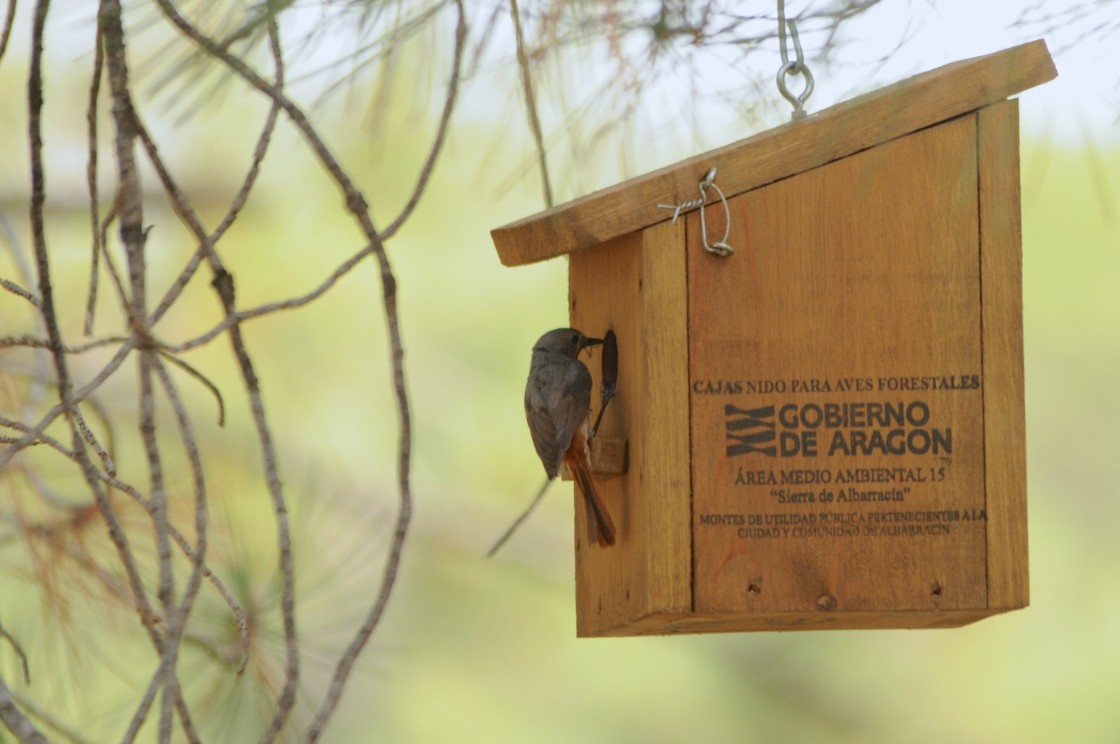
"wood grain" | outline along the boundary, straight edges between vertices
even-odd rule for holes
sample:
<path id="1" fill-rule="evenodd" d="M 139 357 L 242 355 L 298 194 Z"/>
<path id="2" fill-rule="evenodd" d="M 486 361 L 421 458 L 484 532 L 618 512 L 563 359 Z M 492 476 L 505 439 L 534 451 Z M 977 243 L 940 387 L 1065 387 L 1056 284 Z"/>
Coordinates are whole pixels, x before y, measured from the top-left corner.
<path id="1" fill-rule="evenodd" d="M 626 626 L 611 629 L 601 634 L 608 636 L 664 635 L 684 633 L 719 633 L 753 631 L 892 629 L 954 628 L 995 615 L 997 610 L 964 610 L 928 611 L 904 612 L 856 612 L 807 614 L 796 612 L 741 614 L 704 612 L 688 613 L 662 613 L 645 616 Z"/>
<path id="2" fill-rule="evenodd" d="M 810 116 L 558 206 L 550 210 L 493 230 L 491 235 L 503 264 L 510 266 L 534 262 L 586 248 L 667 220 L 672 212 L 657 208 L 658 203 L 674 203 L 696 198 L 698 181 L 711 166 L 718 167 L 717 182 L 727 195 L 740 194 L 996 102 L 1054 78 L 1057 74 L 1044 41 L 1038 40 L 989 55 L 953 63 L 837 105 Z"/>
<path id="3" fill-rule="evenodd" d="M 618 337 L 619 361 L 618 393 L 609 406 L 599 433 L 604 439 L 629 439 L 629 467 L 624 475 L 596 480 L 619 531 L 618 543 L 610 549 L 588 544 L 584 506 L 577 504 L 576 545 L 577 631 L 580 636 L 603 634 L 630 626 L 639 618 L 658 613 L 679 613 L 691 610 L 690 503 L 689 497 L 686 294 L 683 223 L 664 224 L 570 257 L 570 313 L 572 326 L 597 336 L 612 328 Z M 590 363 L 595 383 L 592 400 L 598 400 L 599 364 Z"/>
<path id="4" fill-rule="evenodd" d="M 1018 138 L 1018 103 L 1012 99 L 981 109 L 978 114 L 980 228 L 983 248 L 981 267 L 986 458 L 986 483 L 989 536 L 988 599 L 990 608 L 1008 609 L 1023 607 L 1029 603 L 1025 439 L 1021 256 Z"/>
<path id="5" fill-rule="evenodd" d="M 628 443 L 626 439 L 619 437 L 610 437 L 600 434 L 589 441 L 589 451 L 591 470 L 594 475 L 606 478 L 624 474 L 628 466 Z M 568 481 L 575 480 L 569 468 L 565 464 L 560 471 L 561 480 Z"/>
<path id="6" fill-rule="evenodd" d="M 979 388 L 933 389 L 937 381 L 981 376 L 980 255 L 977 197 L 976 116 L 966 115 L 731 198 L 733 256 L 722 260 L 706 253 L 700 244 L 698 214 L 688 219 L 690 380 L 699 387 L 691 402 L 696 612 L 744 616 L 801 613 L 803 620 L 821 615 L 942 612 L 987 609 L 983 399 Z M 780 409 L 848 405 L 912 406 L 929 413 L 926 430 L 950 431 L 952 449 L 940 452 L 853 452 L 829 449 L 835 437 L 924 428 L 909 423 L 899 426 L 783 427 Z M 767 419 L 778 437 L 774 454 L 728 452 L 728 426 L 751 417 L 727 414 L 729 404 L 744 412 L 774 407 Z M 840 471 L 894 472 L 897 467 L 918 473 L 924 480 L 912 483 L 836 482 Z M 898 490 L 897 502 L 842 501 L 850 490 Z M 817 436 L 817 452 L 782 457 L 786 437 Z M 815 473 L 834 481 L 801 486 L 796 480 Z M 751 472 L 775 479 L 773 483 L 749 483 Z M 825 489 L 841 500 L 826 501 Z M 842 381 L 861 381 L 842 390 Z"/>

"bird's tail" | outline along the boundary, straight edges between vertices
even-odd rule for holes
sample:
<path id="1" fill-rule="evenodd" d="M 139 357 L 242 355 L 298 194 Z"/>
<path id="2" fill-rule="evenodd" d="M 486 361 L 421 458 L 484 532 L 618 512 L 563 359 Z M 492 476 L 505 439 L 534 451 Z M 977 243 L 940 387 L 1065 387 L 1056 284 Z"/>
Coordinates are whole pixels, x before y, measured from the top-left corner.
<path id="1" fill-rule="evenodd" d="M 579 488 L 583 492 L 589 511 L 588 518 L 590 535 L 602 546 L 615 545 L 616 531 L 608 511 L 597 493 L 587 462 L 581 458 L 576 464 L 574 475 Z"/>

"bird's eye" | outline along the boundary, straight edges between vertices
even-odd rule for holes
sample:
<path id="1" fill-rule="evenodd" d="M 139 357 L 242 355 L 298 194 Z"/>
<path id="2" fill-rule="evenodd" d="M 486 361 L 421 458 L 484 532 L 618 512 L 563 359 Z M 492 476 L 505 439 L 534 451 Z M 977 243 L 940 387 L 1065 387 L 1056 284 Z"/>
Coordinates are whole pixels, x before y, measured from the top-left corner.
<path id="1" fill-rule="evenodd" d="M 572 345 L 578 345 L 579 343 L 579 333 L 575 333 L 571 335 L 571 341 Z"/>

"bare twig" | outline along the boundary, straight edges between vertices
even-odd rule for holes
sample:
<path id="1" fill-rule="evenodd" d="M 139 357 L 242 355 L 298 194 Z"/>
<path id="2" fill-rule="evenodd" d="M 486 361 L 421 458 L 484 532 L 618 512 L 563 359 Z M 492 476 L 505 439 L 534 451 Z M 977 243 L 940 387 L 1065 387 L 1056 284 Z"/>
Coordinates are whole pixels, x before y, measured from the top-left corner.
<path id="1" fill-rule="evenodd" d="M 398 331 L 394 326 L 396 322 L 395 295 L 391 304 L 387 285 L 386 290 L 386 311 L 393 340 L 395 379 L 401 416 L 401 452 L 399 465 L 401 502 L 396 529 L 385 568 L 378 596 L 365 621 L 339 660 L 324 700 L 304 738 L 305 743 L 317 741 L 341 698 L 344 686 L 358 657 L 382 618 L 398 575 L 400 559 L 411 514 L 411 499 L 409 479 L 411 436 L 409 410 L 404 386 L 403 357 Z M 465 10 L 461 0 L 456 0 L 458 15 L 457 37 L 453 79 L 457 79 L 465 33 Z M 383 277 L 389 272 L 388 263 L 382 248 L 377 254 L 382 263 Z M 453 103 L 454 85 L 447 95 Z M 371 239 L 375 248 L 380 247 L 379 240 Z M 445 117 L 449 116 L 450 103 L 445 109 Z M 438 138 L 434 149 L 440 147 Z"/>
<path id="2" fill-rule="evenodd" d="M 0 286 L 7 291 L 26 300 L 35 307 L 39 309 L 39 302 L 37 298 L 28 291 L 12 281 L 6 279 L 0 278 Z"/>
<path id="3" fill-rule="evenodd" d="M 237 312 L 233 315 L 229 315 L 206 333 L 177 345 L 165 345 L 163 348 L 172 353 L 180 353 L 204 345 L 232 326 L 279 311 L 293 309 L 306 305 L 324 294 L 363 260 L 373 253 L 373 246 L 367 245 L 336 268 L 328 278 L 308 293 L 280 301 Z"/>
<path id="4" fill-rule="evenodd" d="M 141 211 L 139 178 L 132 154 L 132 141 L 134 137 L 128 93 L 128 66 L 124 56 L 124 29 L 122 25 L 120 3 L 107 0 L 102 2 L 97 16 L 113 100 L 113 119 L 116 125 L 115 152 L 118 169 L 121 224 L 121 240 L 129 257 L 129 277 L 133 293 L 130 313 L 134 330 L 141 323 L 144 309 L 143 216 Z M 134 560 L 112 507 L 97 481 L 95 468 L 82 462 L 87 481 L 97 495 L 97 501 L 111 533 L 121 531 L 120 538 L 114 538 L 129 575 L 129 580 L 137 599 L 153 644 L 159 649 L 161 644 L 160 634 L 153 623 L 153 613 L 139 578 Z M 69 381 L 64 385 L 60 370 L 58 388 L 65 404 L 69 395 Z M 75 438 L 74 453 L 84 461 L 84 449 Z M 63 354 L 59 347 L 56 356 Z"/>
<path id="5" fill-rule="evenodd" d="M 136 346 L 138 340 L 134 337 L 128 337 L 110 360 L 89 383 L 75 391 L 71 391 L 71 404 L 76 405 L 93 393 L 116 371 Z M 23 449 L 32 444 L 58 416 L 68 409 L 61 401 L 46 412 L 34 427 L 28 429 L 24 436 L 10 446 L 0 451 L 0 471 L 4 468 L 11 459 Z"/>
<path id="6" fill-rule="evenodd" d="M 411 458 L 411 415 L 406 388 L 397 302 L 397 283 L 381 238 L 373 224 L 366 200 L 336 160 L 302 111 L 277 87 L 271 85 L 239 59 L 231 55 L 200 32 L 176 11 L 170 0 L 157 0 L 160 9 L 174 26 L 208 53 L 224 62 L 230 69 L 281 106 L 343 192 L 347 207 L 358 223 L 372 248 L 382 275 L 383 300 L 390 339 L 394 385 L 400 419 L 398 478 L 400 509 L 379 596 L 370 615 L 339 663 L 326 698 L 307 735 L 307 740 L 314 740 L 333 711 L 356 657 L 379 622 L 398 573 L 400 557 L 411 517 L 412 502 L 410 480 Z M 289 689 L 287 684 L 276 715 L 261 740 L 272 741 L 282 726 L 292 703 L 285 698 Z M 232 277 L 218 273 L 215 280 L 219 287 L 229 286 L 222 295 L 227 314 L 234 312 Z M 254 410 L 262 445 L 267 441 L 263 424 L 263 412 Z M 238 325 L 230 327 L 231 334 L 238 333 Z M 245 374 L 247 383 L 256 379 Z M 266 463 L 270 453 L 266 446 Z M 255 398 L 250 384 L 251 399 Z"/>
<path id="7" fill-rule="evenodd" d="M 77 413 L 65 352 L 57 319 L 46 244 L 43 211 L 45 199 L 45 182 L 42 159 L 43 144 L 41 135 L 43 34 L 50 0 L 41 0 L 36 4 L 32 40 L 31 68 L 28 85 L 29 105 L 29 141 L 31 145 L 31 224 L 34 250 L 39 277 L 39 294 L 55 367 L 61 407 L 71 422 L 73 448 L 87 482 L 94 491 L 112 540 L 125 567 L 142 622 L 154 640 L 158 638 L 154 620 L 127 538 L 105 493 L 98 484 L 95 467 L 86 454 L 81 433 L 75 421 Z M 13 445 L 0 458 L 17 446 Z"/>
<path id="8" fill-rule="evenodd" d="M 520 526 L 531 514 L 541 501 L 546 493 L 549 486 L 552 482 L 552 479 L 546 478 L 535 497 L 530 503 L 496 541 L 486 554 L 487 558 L 493 557 L 497 552 L 508 540 Z"/>
<path id="9" fill-rule="evenodd" d="M 97 126 L 97 105 L 104 62 L 104 52 L 99 28 L 95 32 L 95 57 L 86 116 L 88 149 L 87 154 L 87 186 L 89 194 L 89 209 L 92 243 L 90 277 L 85 318 L 83 329 L 86 336 L 92 335 L 99 280 L 99 260 L 102 248 L 101 233 L 99 229 L 99 196 L 97 180 L 98 169 Z"/>
<path id="10" fill-rule="evenodd" d="M 163 616 L 168 624 L 173 613 L 175 598 L 168 531 L 167 498 L 163 473 L 163 461 L 156 435 L 155 406 L 152 384 L 152 367 L 156 359 L 155 354 L 150 350 L 143 350 L 140 356 L 139 386 L 140 390 L 140 436 L 148 462 L 150 485 L 151 516 L 155 530 L 155 534 L 159 581 L 158 595 Z M 159 742 L 170 742 L 172 722 L 172 704 L 178 688 L 174 672 L 174 661 L 177 657 L 177 643 L 173 643 L 169 629 L 164 638 L 161 662 L 156 678 L 163 689 L 159 723 Z"/>
<path id="11" fill-rule="evenodd" d="M 224 426 L 225 418 L 225 406 L 223 398 L 220 391 L 216 385 L 211 381 L 200 371 L 188 363 L 171 354 L 161 353 L 162 358 L 178 367 L 195 379 L 208 389 L 214 397 L 218 408 L 218 426 Z"/>
<path id="12" fill-rule="evenodd" d="M 38 720 L 47 727 L 57 732 L 74 744 L 88 744 L 89 741 L 71 727 L 61 722 L 38 706 L 15 691 L 10 691 L 12 699 L 19 707 L 27 711 L 30 716 Z"/>
<path id="13" fill-rule="evenodd" d="M 152 611 L 125 533 L 107 496 L 98 480 L 98 471 L 85 452 L 82 429 L 78 422 L 81 415 L 73 395 L 73 388 L 56 314 L 48 253 L 46 246 L 43 207 L 45 200 L 45 183 L 42 158 L 42 127 L 43 83 L 42 76 L 43 34 L 50 0 L 42 0 L 36 5 L 32 36 L 32 61 L 28 84 L 29 140 L 31 152 L 31 171 L 32 191 L 30 217 L 35 258 L 38 271 L 42 317 L 47 330 L 51 354 L 55 364 L 61 409 L 69 419 L 73 440 L 73 449 L 88 485 L 95 494 L 98 506 L 126 573 L 140 619 L 157 650 L 162 646 L 156 616 Z M 19 449 L 14 445 L 0 455 L 8 459 Z M 24 435 L 33 439 L 40 430 Z M 119 28 L 119 6 L 116 20 Z"/>
<path id="14" fill-rule="evenodd" d="M 11 347 L 21 347 L 51 349 L 50 339 L 34 337 L 28 335 L 0 337 L 0 348 Z M 64 345 L 63 349 L 66 354 L 80 354 L 94 349 L 116 344 L 128 342 L 128 337 L 113 336 L 95 340 L 74 346 Z"/>
<path id="15" fill-rule="evenodd" d="M 295 703 L 299 674 L 299 655 L 296 631 L 294 589 L 294 568 L 291 549 L 291 534 L 287 505 L 278 468 L 276 450 L 265 412 L 259 381 L 239 327 L 236 323 L 229 330 L 230 341 L 249 397 L 251 411 L 262 453 L 262 462 L 269 491 L 277 518 L 281 579 L 281 608 L 287 660 L 284 683 L 277 705 L 277 710 L 262 739 L 271 742 L 280 732 Z M 159 177 L 176 213 L 197 239 L 214 274 L 213 285 L 227 315 L 235 314 L 234 278 L 226 269 L 214 249 L 210 238 L 161 159 L 153 139 L 133 112 L 132 125 L 144 146 L 149 158 Z M 173 14 L 175 9 L 167 4 Z"/>
<path id="16" fill-rule="evenodd" d="M 239 215 L 258 177 L 261 165 L 267 152 L 279 113 L 279 104 L 274 100 L 270 106 L 262 132 L 258 137 L 249 169 L 224 218 L 210 236 L 211 242 L 217 242 L 225 233 Z M 284 86 L 284 66 L 278 31 L 277 31 L 274 17 L 268 21 L 268 37 L 275 70 L 275 84 L 278 89 Z"/>
<path id="17" fill-rule="evenodd" d="M 544 200 L 547 206 L 551 208 L 554 204 L 547 164 L 547 158 L 536 100 L 534 96 L 528 57 L 526 52 L 520 12 L 517 0 L 510 0 L 510 7 L 514 25 L 517 57 L 525 102 L 526 110 L 538 157 L 538 162 L 541 175 Z"/>
<path id="18" fill-rule="evenodd" d="M 80 433 L 82 438 L 94 451 L 102 462 L 102 466 L 109 475 L 116 475 L 116 469 L 112 459 L 107 451 L 96 438 L 82 414 L 79 406 L 75 405 L 74 410 L 74 423 Z"/>
<path id="19" fill-rule="evenodd" d="M 461 75 L 462 61 L 467 33 L 467 28 L 462 0 L 456 0 L 458 13 L 452 66 L 443 108 L 434 141 L 408 200 L 401 212 L 381 233 L 381 241 L 388 241 L 408 219 L 419 202 L 433 171 L 444 144 L 452 113 L 456 103 Z"/>
<path id="20" fill-rule="evenodd" d="M 273 101 L 261 133 L 258 137 L 248 172 L 222 220 L 211 234 L 208 242 L 204 242 L 195 252 L 184 269 L 180 273 L 152 314 L 152 323 L 157 322 L 174 303 L 196 272 L 207 250 L 206 246 L 216 243 L 225 233 L 240 214 L 256 182 L 262 162 L 267 152 L 279 113 L 279 104 Z M 284 78 L 284 68 L 278 34 L 270 30 L 269 37 L 276 75 L 276 85 L 282 86 Z"/>
<path id="21" fill-rule="evenodd" d="M 244 611 L 225 584 L 209 569 L 200 556 L 174 525 L 170 525 L 170 535 L 191 564 L 202 566 L 202 574 L 220 594 L 229 609 L 238 628 L 239 643 L 242 654 L 237 674 L 241 674 L 245 669 L 248 659 L 248 625 Z M 128 495 L 147 511 L 151 511 L 151 502 L 133 486 L 107 473 L 97 472 L 98 479 L 106 485 Z M 51 448 L 75 463 L 79 462 L 75 453 L 57 440 L 47 434 L 39 434 L 35 441 Z M 31 428 L 22 423 L 0 415 L 0 425 L 19 431 L 29 432 Z"/>
<path id="22" fill-rule="evenodd" d="M 13 696 L 2 677 L 0 677 L 0 720 L 17 739 L 24 744 L 49 744 L 48 740 L 23 713 L 14 703 Z"/>
<path id="23" fill-rule="evenodd" d="M 194 480 L 196 548 L 192 563 L 192 572 L 178 608 L 172 606 L 174 601 L 170 575 L 170 554 L 160 556 L 161 565 L 167 565 L 167 579 L 161 578 L 161 586 L 166 583 L 169 597 L 166 604 L 167 632 L 161 664 L 161 671 L 157 672 L 156 679 L 163 675 L 164 693 L 164 704 L 161 710 L 160 733 L 161 740 L 169 741 L 171 732 L 171 707 L 169 699 L 179 699 L 179 686 L 175 671 L 180 644 L 190 612 L 201 584 L 207 543 L 207 512 L 205 479 L 201 459 L 187 411 L 169 375 L 156 356 L 152 356 L 151 364 L 175 412 Z M 189 718 L 183 718 L 184 728 L 190 741 L 198 741 L 198 737 Z M 156 683 L 153 679 L 153 690 Z"/>
<path id="24" fill-rule="evenodd" d="M 7 640 L 10 645 L 19 657 L 21 662 L 22 670 L 25 684 L 30 684 L 30 674 L 27 656 L 20 645 L 4 628 L 0 623 L 0 639 Z"/>
<path id="25" fill-rule="evenodd" d="M 17 4 L 17 0 L 8 0 L 3 29 L 0 33 L 0 59 L 2 59 L 7 48 L 13 25 Z"/>
<path id="26" fill-rule="evenodd" d="M 128 316 L 129 299 L 121 275 L 116 266 L 108 249 L 108 231 L 111 226 L 118 216 L 120 197 L 119 191 L 117 196 L 112 202 L 110 209 L 102 220 L 98 235 L 100 250 L 114 287 L 124 315 Z"/>

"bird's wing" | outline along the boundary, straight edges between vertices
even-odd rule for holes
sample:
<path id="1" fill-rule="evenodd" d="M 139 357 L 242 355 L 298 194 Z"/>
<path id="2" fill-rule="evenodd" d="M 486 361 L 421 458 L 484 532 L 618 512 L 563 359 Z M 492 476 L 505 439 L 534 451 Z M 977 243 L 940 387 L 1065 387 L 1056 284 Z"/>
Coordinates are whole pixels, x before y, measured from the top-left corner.
<path id="1" fill-rule="evenodd" d="M 525 402 L 526 416 L 534 446 L 550 479 L 555 478 L 558 473 L 565 449 L 559 449 L 556 445 L 557 437 L 555 424 L 546 406 L 540 404 L 544 400 L 533 396 L 527 391 Z"/>
<path id="2" fill-rule="evenodd" d="M 555 478 L 576 430 L 586 420 L 589 409 L 591 378 L 589 373 L 582 363 L 575 361 L 563 367 L 551 369 L 546 373 L 531 377 L 525 393 L 525 407 L 527 419 L 534 445 L 550 478 Z"/>
<path id="3" fill-rule="evenodd" d="M 567 450 L 577 429 L 585 424 L 590 410 L 590 394 L 592 383 L 590 374 L 584 365 L 574 360 L 566 372 L 563 382 L 562 393 L 553 408 L 553 417 L 556 430 L 556 441 L 562 453 Z"/>

